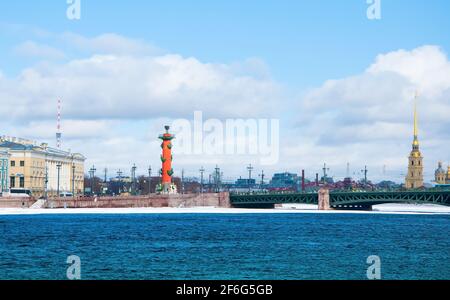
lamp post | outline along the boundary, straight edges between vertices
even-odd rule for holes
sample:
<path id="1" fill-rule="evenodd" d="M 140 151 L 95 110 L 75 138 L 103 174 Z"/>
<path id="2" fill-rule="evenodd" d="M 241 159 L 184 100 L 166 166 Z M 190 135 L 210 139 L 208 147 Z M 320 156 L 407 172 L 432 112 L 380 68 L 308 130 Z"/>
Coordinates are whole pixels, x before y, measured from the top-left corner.
<path id="1" fill-rule="evenodd" d="M 181 184 L 181 194 L 184 194 L 184 169 L 182 169 Z"/>
<path id="2" fill-rule="evenodd" d="M 72 196 L 75 197 L 75 171 L 76 167 L 74 163 L 72 165 Z"/>
<path id="3" fill-rule="evenodd" d="M 46 162 L 45 172 L 44 187 L 44 199 L 46 199 L 47 201 L 48 195 L 48 167 Z"/>
<path id="4" fill-rule="evenodd" d="M 199 169 L 201 176 L 200 188 L 202 195 L 204 191 L 203 189 L 204 187 L 204 181 L 203 183 L 204 178 L 204 174 L 205 170 L 203 166 L 202 166 L 200 170 Z"/>
<path id="5" fill-rule="evenodd" d="M 151 192 L 151 181 L 152 169 L 150 165 L 148 169 L 149 181 L 149 189 L 148 193 L 150 196 Z"/>
<path id="6" fill-rule="evenodd" d="M 132 191 L 131 191 L 133 195 L 136 195 L 136 170 L 137 168 L 135 164 L 134 164 L 131 170 L 132 182 L 132 188 L 131 186 Z"/>
<path id="7" fill-rule="evenodd" d="M 220 169 L 218 165 L 216 165 L 214 178 L 215 188 L 215 192 L 218 193 L 220 192 L 220 180 L 221 174 Z"/>
<path id="8" fill-rule="evenodd" d="M 119 197 L 122 191 L 122 184 L 121 180 L 123 172 L 119 169 L 119 171 L 117 172 L 119 183 L 119 193 L 118 191 Z"/>
<path id="9" fill-rule="evenodd" d="M 249 193 L 251 192 L 251 178 L 252 180 L 251 176 L 253 169 L 254 169 L 252 165 L 250 164 L 247 168 L 247 169 L 249 173 L 248 183 Z"/>
<path id="10" fill-rule="evenodd" d="M 59 161 L 56 166 L 57 168 L 57 197 L 61 196 L 60 195 L 60 172 L 62 165 Z"/>
<path id="11" fill-rule="evenodd" d="M 89 172 L 90 172 L 91 178 L 91 193 L 94 194 L 94 190 L 95 176 L 96 169 L 94 165 L 93 165 Z"/>
<path id="12" fill-rule="evenodd" d="M 261 193 L 263 191 L 264 181 L 265 176 L 264 171 L 263 169 L 260 175 L 261 181 L 260 185 L 260 189 Z"/>

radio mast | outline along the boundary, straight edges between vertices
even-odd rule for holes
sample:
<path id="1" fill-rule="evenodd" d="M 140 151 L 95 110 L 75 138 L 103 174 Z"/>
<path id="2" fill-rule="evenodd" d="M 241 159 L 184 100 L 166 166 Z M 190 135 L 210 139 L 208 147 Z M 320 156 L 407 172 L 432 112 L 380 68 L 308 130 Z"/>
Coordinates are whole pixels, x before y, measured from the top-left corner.
<path id="1" fill-rule="evenodd" d="M 61 100 L 58 100 L 57 107 L 57 123 L 56 140 L 56 145 L 59 150 L 61 147 L 61 141 L 62 137 L 61 128 Z"/>

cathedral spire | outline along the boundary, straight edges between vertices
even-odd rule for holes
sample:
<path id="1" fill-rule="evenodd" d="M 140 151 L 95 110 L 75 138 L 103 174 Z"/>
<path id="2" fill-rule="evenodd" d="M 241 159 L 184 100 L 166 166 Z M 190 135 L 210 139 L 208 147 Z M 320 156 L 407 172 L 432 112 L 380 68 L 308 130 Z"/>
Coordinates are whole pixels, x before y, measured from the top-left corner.
<path id="1" fill-rule="evenodd" d="M 418 130 L 418 116 L 417 107 L 418 91 L 415 95 L 414 106 L 414 139 L 411 152 L 409 158 L 408 173 L 406 177 L 405 186 L 408 189 L 415 189 L 423 187 L 423 158 L 419 149 Z"/>
<path id="2" fill-rule="evenodd" d="M 418 134 L 418 121 L 417 104 L 418 94 L 417 90 L 415 94 L 414 109 L 414 139 L 413 146 L 414 150 L 418 150 L 419 145 Z"/>
<path id="3" fill-rule="evenodd" d="M 417 101 L 418 95 L 417 91 L 415 96 L 414 111 L 414 136 L 417 137 L 418 137 L 418 130 L 417 113 Z"/>

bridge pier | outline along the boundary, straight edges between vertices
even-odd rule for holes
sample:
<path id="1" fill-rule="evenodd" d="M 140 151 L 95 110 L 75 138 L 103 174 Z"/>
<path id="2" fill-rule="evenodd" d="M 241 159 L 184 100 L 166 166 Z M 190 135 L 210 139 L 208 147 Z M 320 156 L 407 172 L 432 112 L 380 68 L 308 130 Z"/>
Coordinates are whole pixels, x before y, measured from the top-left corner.
<path id="1" fill-rule="evenodd" d="M 321 210 L 332 210 L 330 203 L 330 194 L 328 189 L 324 188 L 323 188 L 319 190 L 318 195 L 318 209 Z"/>

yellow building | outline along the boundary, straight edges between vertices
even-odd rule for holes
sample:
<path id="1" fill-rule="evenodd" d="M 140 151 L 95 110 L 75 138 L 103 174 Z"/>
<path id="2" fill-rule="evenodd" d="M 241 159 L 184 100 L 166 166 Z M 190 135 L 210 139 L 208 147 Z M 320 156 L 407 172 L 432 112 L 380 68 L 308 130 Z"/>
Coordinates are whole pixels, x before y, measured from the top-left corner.
<path id="1" fill-rule="evenodd" d="M 85 157 L 81 154 L 64 151 L 50 147 L 46 144 L 37 145 L 34 142 L 22 139 L 7 137 L 0 138 L 0 147 L 8 149 L 10 154 L 9 163 L 9 185 L 12 190 L 16 189 L 29 191 L 34 197 L 55 196 L 59 193 L 72 193 L 76 195 L 82 194 L 84 189 L 84 165 Z"/>
<path id="2" fill-rule="evenodd" d="M 450 184 L 450 166 L 448 166 L 447 177 L 447 184 Z"/>
<path id="3" fill-rule="evenodd" d="M 414 112 L 414 137 L 412 146 L 412 150 L 409 157 L 408 174 L 406 175 L 405 186 L 406 189 L 415 189 L 424 187 L 423 172 L 423 158 L 421 153 L 419 149 L 418 128 L 417 111 L 417 105 L 415 105 Z"/>

